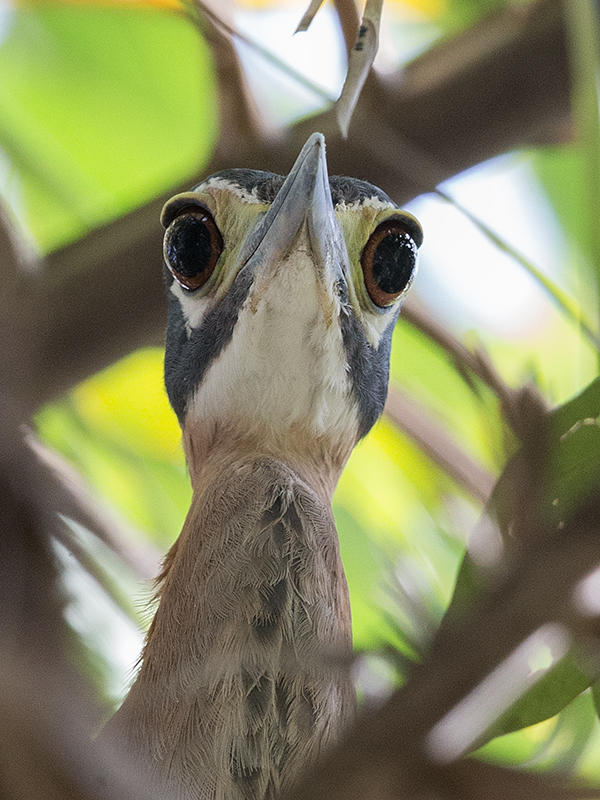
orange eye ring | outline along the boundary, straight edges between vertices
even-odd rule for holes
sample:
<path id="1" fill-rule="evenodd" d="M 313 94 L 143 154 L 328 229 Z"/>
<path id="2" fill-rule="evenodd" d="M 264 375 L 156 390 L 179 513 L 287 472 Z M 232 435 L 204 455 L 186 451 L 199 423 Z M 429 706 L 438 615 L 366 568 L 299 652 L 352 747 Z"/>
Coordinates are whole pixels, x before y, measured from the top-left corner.
<path id="1" fill-rule="evenodd" d="M 165 233 L 163 245 L 163 252 L 166 265 L 176 281 L 188 291 L 194 291 L 202 287 L 209 279 L 223 250 L 223 238 L 210 212 L 201 206 L 189 206 L 182 209 L 169 225 Z"/>
<path id="2" fill-rule="evenodd" d="M 372 233 L 362 251 L 361 262 L 366 289 L 373 303 L 380 308 L 391 306 L 409 287 L 414 276 L 416 264 L 417 246 L 407 227 L 401 220 L 391 218 L 381 223 Z"/>

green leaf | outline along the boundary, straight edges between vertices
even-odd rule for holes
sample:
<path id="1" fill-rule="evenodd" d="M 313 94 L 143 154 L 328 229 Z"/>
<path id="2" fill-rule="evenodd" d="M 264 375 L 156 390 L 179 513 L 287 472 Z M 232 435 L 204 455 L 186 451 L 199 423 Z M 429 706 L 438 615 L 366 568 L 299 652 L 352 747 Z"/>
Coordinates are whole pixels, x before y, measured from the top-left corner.
<path id="1" fill-rule="evenodd" d="M 552 510 L 551 517 L 558 523 L 567 519 L 585 499 L 600 483 L 600 428 L 597 423 L 600 413 L 600 379 L 596 379 L 578 395 L 570 401 L 552 412 L 550 423 L 549 440 L 549 455 L 545 507 Z"/>
<path id="2" fill-rule="evenodd" d="M 577 767 L 578 777 L 581 765 L 580 760 L 591 744 L 592 749 L 590 762 L 597 766 L 597 740 L 592 734 L 595 723 L 595 715 L 590 693 L 582 692 L 557 715 L 535 726 L 517 730 L 507 734 L 493 738 L 477 751 L 476 755 L 486 761 L 531 767 L 544 770 L 548 769 L 569 771 Z M 597 778 L 597 769 L 588 769 L 586 778 L 593 783 Z"/>
<path id="3" fill-rule="evenodd" d="M 592 686 L 592 694 L 594 705 L 597 715 L 600 719 L 600 680 L 597 680 Z"/>
<path id="4" fill-rule="evenodd" d="M 464 615 L 473 605 L 473 601 L 481 592 L 485 586 L 484 573 L 474 562 L 468 552 L 466 552 L 461 563 L 458 573 L 454 591 L 451 601 L 444 618 L 443 624 L 446 625 L 449 621 L 457 619 Z"/>
<path id="5" fill-rule="evenodd" d="M 587 419 L 597 419 L 600 415 L 600 378 L 597 378 L 580 393 L 565 404 L 553 410 L 551 416 L 551 424 L 553 435 L 559 437 L 564 434 L 578 422 Z"/>
<path id="6" fill-rule="evenodd" d="M 584 164 L 583 185 L 585 201 L 584 216 L 585 223 L 584 240 L 596 278 L 597 290 L 600 285 L 600 232 L 597 222 L 597 210 L 600 199 L 600 115 L 597 78 L 600 65 L 600 26 L 597 4 L 591 2 L 563 3 L 566 26 L 569 37 L 572 84 L 572 101 L 576 134 L 582 150 Z"/>
<path id="7" fill-rule="evenodd" d="M 564 436 L 554 451 L 550 463 L 550 470 L 547 493 L 554 512 L 553 517 L 558 522 L 566 520 L 600 483 L 600 428 L 595 420 L 590 420 L 589 424 L 583 423 Z"/>
<path id="8" fill-rule="evenodd" d="M 208 48 L 190 22 L 172 12 L 144 9 L 43 5 L 14 9 L 0 41 L 0 154 L 7 156 L 10 179 L 2 184 L 7 200 L 44 250 L 50 250 L 67 240 L 83 235 L 86 230 L 137 206 L 197 173 L 216 139 L 216 90 Z"/>
<path id="9" fill-rule="evenodd" d="M 557 714 L 590 685 L 590 677 L 578 667 L 577 658 L 570 652 L 553 668 L 546 673 L 533 687 L 504 714 L 498 722 L 488 734 L 490 738 L 508 733 L 536 724 Z"/>

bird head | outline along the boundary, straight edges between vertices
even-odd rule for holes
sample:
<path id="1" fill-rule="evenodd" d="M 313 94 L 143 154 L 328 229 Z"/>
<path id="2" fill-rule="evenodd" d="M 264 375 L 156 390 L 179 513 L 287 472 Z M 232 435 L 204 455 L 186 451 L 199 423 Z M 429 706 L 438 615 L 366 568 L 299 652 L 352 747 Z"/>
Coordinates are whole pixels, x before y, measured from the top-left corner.
<path id="1" fill-rule="evenodd" d="M 232 169 L 210 176 L 192 191 L 176 195 L 163 208 L 165 274 L 169 301 L 164 378 L 169 398 L 183 428 L 188 460 L 205 459 L 213 447 L 226 447 L 229 442 L 250 451 L 288 460 L 311 458 L 328 460 L 339 474 L 354 444 L 369 430 L 383 409 L 387 391 L 391 335 L 404 297 L 413 280 L 422 233 L 417 220 L 397 207 L 383 191 L 359 179 L 328 176 L 323 135 L 316 133 L 309 137 L 287 177 L 248 169 Z"/>

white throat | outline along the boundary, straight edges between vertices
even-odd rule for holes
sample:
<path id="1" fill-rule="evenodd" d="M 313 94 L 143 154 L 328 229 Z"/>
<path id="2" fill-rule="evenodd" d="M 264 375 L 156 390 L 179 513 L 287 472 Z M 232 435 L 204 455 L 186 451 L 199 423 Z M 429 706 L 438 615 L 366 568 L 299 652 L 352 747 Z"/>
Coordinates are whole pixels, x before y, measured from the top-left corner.
<path id="1" fill-rule="evenodd" d="M 240 312 L 232 338 L 208 369 L 189 406 L 186 422 L 223 422 L 231 429 L 259 435 L 267 446 L 272 436 L 274 446 L 284 441 L 289 431 L 304 431 L 314 436 L 332 436 L 354 441 L 358 425 L 358 413 L 352 394 L 348 366 L 339 323 L 340 305 L 333 292 L 326 291 L 315 273 L 315 268 L 306 248 L 297 248 L 278 266 L 275 274 L 270 270 L 260 271 Z"/>

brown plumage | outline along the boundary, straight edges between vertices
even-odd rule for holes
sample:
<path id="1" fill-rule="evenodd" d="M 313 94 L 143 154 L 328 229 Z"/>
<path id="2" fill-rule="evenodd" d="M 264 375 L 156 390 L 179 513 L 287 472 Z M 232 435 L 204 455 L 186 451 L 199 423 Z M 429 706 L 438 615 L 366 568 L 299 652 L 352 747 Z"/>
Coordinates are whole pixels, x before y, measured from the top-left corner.
<path id="1" fill-rule="evenodd" d="M 348 661 L 351 645 L 350 615 L 346 585 L 330 507 L 285 464 L 250 456 L 227 461 L 195 495 L 183 531 L 168 555 L 160 589 L 160 605 L 147 639 L 140 672 L 121 710 L 129 737 L 150 761 L 157 777 L 172 787 L 175 797 L 236 800 L 275 797 L 339 732 L 353 713 L 354 695 L 343 661 Z"/>
<path id="2" fill-rule="evenodd" d="M 108 730 L 119 730 L 161 792 L 183 800 L 269 800 L 288 787 L 340 734 L 354 715 L 355 699 L 349 672 L 352 642 L 349 599 L 331 507 L 333 490 L 352 448 L 381 412 L 386 391 L 390 336 L 402 296 L 412 277 L 415 223 L 376 188 L 359 181 L 328 179 L 321 135 L 312 135 L 287 178 L 244 170 L 221 173 L 167 204 L 165 248 L 170 305 L 165 368 L 167 391 L 181 422 L 193 489 L 192 504 L 180 536 L 168 554 L 159 583 L 159 607 L 148 635 L 136 681 Z M 376 308 L 362 281 L 361 262 L 377 289 L 388 305 Z M 392 265 L 382 262 L 396 246 Z"/>

